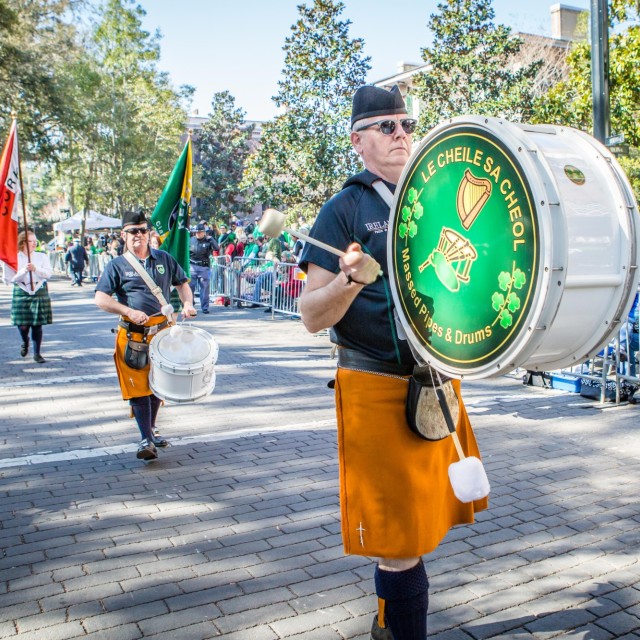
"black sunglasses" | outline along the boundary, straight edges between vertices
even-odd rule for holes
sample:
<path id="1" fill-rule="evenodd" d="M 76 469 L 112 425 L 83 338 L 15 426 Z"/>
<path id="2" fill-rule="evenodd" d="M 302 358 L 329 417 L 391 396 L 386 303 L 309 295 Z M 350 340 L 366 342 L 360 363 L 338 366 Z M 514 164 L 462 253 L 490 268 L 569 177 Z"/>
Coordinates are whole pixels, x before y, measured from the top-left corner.
<path id="1" fill-rule="evenodd" d="M 377 126 L 382 134 L 387 135 L 391 135 L 395 132 L 397 124 L 397 120 L 383 120 L 368 124 L 356 129 L 356 133 L 367 129 L 371 127 Z M 414 119 L 401 119 L 399 122 L 406 134 L 410 134 L 414 133 L 418 121 Z"/>
<path id="2" fill-rule="evenodd" d="M 131 235 L 146 234 L 150 231 L 149 230 L 148 228 L 133 228 L 131 229 L 125 229 L 124 232 Z"/>

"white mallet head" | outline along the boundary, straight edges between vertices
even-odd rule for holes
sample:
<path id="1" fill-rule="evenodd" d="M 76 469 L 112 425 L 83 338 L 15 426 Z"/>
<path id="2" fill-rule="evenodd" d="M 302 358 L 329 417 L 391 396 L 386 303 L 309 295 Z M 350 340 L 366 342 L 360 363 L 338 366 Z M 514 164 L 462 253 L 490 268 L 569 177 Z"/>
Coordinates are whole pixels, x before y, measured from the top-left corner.
<path id="1" fill-rule="evenodd" d="M 161 314 L 166 317 L 171 317 L 174 312 L 174 307 L 170 303 L 166 303 L 168 304 L 162 306 L 161 310 Z"/>
<path id="2" fill-rule="evenodd" d="M 258 228 L 260 232 L 267 236 L 276 238 L 280 236 L 285 226 L 286 214 L 283 213 L 274 209 L 266 209 L 263 214 L 262 217 L 258 223 Z"/>
<path id="3" fill-rule="evenodd" d="M 171 338 L 179 339 L 182 335 L 183 334 L 183 330 L 181 326 L 179 325 L 173 325 L 170 330 L 170 334 Z"/>
<path id="4" fill-rule="evenodd" d="M 490 485 L 482 463 L 477 457 L 469 456 L 449 466 L 448 472 L 450 480 L 454 493 L 459 500 L 464 503 L 468 503 L 486 497 L 490 491 Z"/>

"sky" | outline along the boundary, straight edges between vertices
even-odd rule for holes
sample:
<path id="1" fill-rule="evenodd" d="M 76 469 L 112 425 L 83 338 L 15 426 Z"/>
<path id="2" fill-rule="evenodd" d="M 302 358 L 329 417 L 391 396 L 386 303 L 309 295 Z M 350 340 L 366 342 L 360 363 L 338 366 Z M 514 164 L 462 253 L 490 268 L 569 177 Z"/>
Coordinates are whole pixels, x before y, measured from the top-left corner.
<path id="1" fill-rule="evenodd" d="M 235 99 L 235 105 L 244 111 L 246 120 L 269 120 L 276 115 L 277 109 L 271 98 L 278 93 L 278 81 L 284 67 L 283 45 L 299 15 L 297 5 L 312 4 L 311 0 L 170 0 L 137 0 L 147 13 L 142 27 L 152 33 L 159 31 L 162 36 L 160 70 L 168 72 L 175 87 L 187 84 L 196 88 L 191 111 L 203 116 L 208 115 L 213 94 L 227 89 Z M 371 69 L 366 81 L 373 82 L 394 74 L 400 62 L 421 63 L 421 48 L 431 45 L 431 35 L 427 28 L 430 15 L 437 11 L 437 0 L 343 0 L 345 7 L 340 19 L 351 21 L 348 37 L 364 39 L 364 54 L 371 57 Z M 547 0 L 494 0 L 495 23 L 510 26 L 514 31 L 551 35 L 550 7 L 555 3 Z M 586 9 L 590 7 L 590 0 L 570 0 L 569 6 Z"/>

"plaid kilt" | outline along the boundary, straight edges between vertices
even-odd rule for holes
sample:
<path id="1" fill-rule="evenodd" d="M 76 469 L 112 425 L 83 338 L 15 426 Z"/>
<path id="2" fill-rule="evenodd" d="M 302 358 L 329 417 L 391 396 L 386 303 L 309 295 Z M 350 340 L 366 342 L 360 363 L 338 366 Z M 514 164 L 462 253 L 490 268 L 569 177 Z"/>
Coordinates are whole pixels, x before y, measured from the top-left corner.
<path id="1" fill-rule="evenodd" d="M 13 295 L 11 311 L 11 324 L 17 326 L 35 326 L 52 324 L 52 310 L 51 303 L 46 282 L 34 295 L 30 295 L 25 292 L 18 286 L 13 286 Z"/>

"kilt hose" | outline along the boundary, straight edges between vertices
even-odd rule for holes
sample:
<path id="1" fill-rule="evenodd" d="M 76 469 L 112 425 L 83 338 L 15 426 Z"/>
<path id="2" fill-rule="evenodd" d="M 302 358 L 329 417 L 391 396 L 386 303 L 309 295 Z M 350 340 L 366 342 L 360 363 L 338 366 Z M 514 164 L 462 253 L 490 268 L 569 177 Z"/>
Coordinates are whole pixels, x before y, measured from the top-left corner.
<path id="1" fill-rule="evenodd" d="M 452 526 L 474 522 L 474 513 L 488 508 L 487 498 L 466 504 L 455 498 L 448 476 L 448 466 L 459 459 L 451 436 L 435 442 L 427 441 L 412 433 L 405 419 L 405 405 L 408 387 L 408 378 L 338 368 L 335 387 L 338 428 L 339 474 L 342 536 L 345 553 L 386 558 L 408 558 L 421 556 L 434 550 Z M 460 394 L 460 382 L 454 379 L 453 384 L 461 405 L 456 430 L 465 454 L 481 457 Z"/>
<path id="2" fill-rule="evenodd" d="M 13 292 L 10 321 L 12 325 L 19 326 L 38 326 L 52 324 L 52 311 L 51 302 L 48 291 L 47 284 L 45 283 L 32 295 L 28 294 L 19 287 L 14 285 Z"/>

